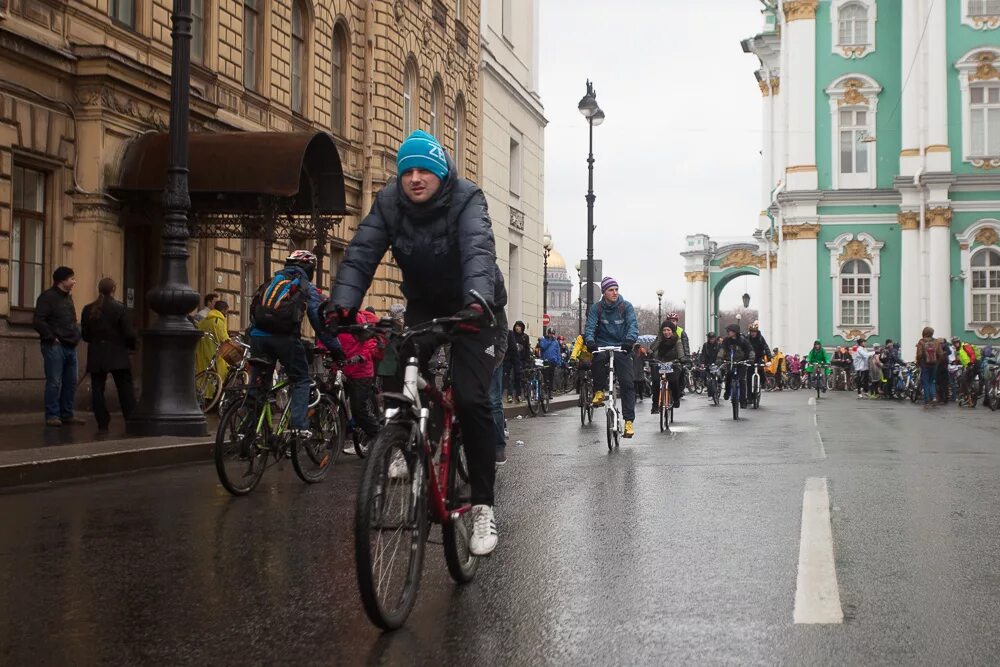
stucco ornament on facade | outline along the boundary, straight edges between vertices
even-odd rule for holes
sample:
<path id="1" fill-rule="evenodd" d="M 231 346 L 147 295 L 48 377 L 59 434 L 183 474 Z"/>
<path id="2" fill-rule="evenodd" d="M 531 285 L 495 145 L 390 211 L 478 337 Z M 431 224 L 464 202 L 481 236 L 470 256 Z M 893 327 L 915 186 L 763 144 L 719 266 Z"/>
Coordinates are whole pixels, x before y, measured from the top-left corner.
<path id="1" fill-rule="evenodd" d="M 842 264 L 853 259 L 861 259 L 870 260 L 871 256 L 865 243 L 856 239 L 848 242 L 844 247 L 837 260 Z"/>
<path id="2" fill-rule="evenodd" d="M 919 228 L 919 212 L 915 211 L 905 211 L 897 214 L 897 219 L 900 226 L 901 230 L 915 230 Z"/>
<path id="3" fill-rule="evenodd" d="M 977 62 L 976 69 L 970 76 L 970 81 L 980 81 L 996 79 L 1000 79 L 1000 73 L 996 68 L 995 64 L 997 60 L 996 54 L 989 51 L 983 51 L 975 56 L 975 61 Z"/>
<path id="4" fill-rule="evenodd" d="M 974 241 L 984 246 L 992 246 L 997 244 L 998 240 L 1000 240 L 1000 235 L 994 227 L 986 227 L 977 232 L 974 238 Z"/>
<path id="5" fill-rule="evenodd" d="M 842 97 L 837 100 L 838 106 L 849 105 L 863 105 L 867 106 L 870 100 L 860 91 L 865 84 L 860 79 L 854 78 L 848 80 L 844 84 L 845 90 Z"/>
<path id="6" fill-rule="evenodd" d="M 738 249 L 731 252 L 724 257 L 718 266 L 722 269 L 736 267 L 753 266 L 759 268 L 765 268 L 766 264 L 766 257 L 754 254 L 751 250 L 745 249 Z"/>
<path id="7" fill-rule="evenodd" d="M 786 22 L 801 20 L 815 19 L 818 6 L 818 0 L 789 0 L 782 5 Z"/>

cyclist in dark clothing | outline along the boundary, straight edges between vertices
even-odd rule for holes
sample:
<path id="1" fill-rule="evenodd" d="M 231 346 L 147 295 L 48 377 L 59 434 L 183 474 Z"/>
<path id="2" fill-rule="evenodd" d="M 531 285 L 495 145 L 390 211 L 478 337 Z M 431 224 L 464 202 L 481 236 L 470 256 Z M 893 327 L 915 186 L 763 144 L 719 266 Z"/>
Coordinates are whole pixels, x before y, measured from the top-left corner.
<path id="1" fill-rule="evenodd" d="M 707 367 L 713 364 L 717 363 L 718 355 L 721 344 L 719 339 L 714 332 L 707 333 L 707 340 L 702 347 L 699 353 L 698 359 L 698 363 Z"/>
<path id="2" fill-rule="evenodd" d="M 660 333 L 652 344 L 650 352 L 653 359 L 657 362 L 671 362 L 676 364 L 672 372 L 668 377 L 669 391 L 675 409 L 681 405 L 678 384 L 681 376 L 679 362 L 684 358 L 683 344 L 676 332 L 676 326 L 668 319 L 662 323 Z M 655 414 L 659 412 L 660 376 L 657 364 L 653 364 L 653 377 L 651 381 L 651 391 L 653 403 L 651 413 Z"/>
<path id="3" fill-rule="evenodd" d="M 753 348 L 753 363 L 758 365 L 769 363 L 772 357 L 770 348 L 760 331 L 759 322 L 755 320 L 748 328 L 747 340 Z M 763 389 L 765 381 L 764 371 L 763 367 L 755 366 L 754 371 L 758 376 L 759 380 L 759 386 Z"/>
<path id="4" fill-rule="evenodd" d="M 409 327 L 445 315 L 479 319 L 476 325 L 463 325 L 462 332 L 450 338 L 451 370 L 457 414 L 462 428 L 471 488 L 471 516 L 473 528 L 468 547 L 473 555 L 482 556 L 493 552 L 498 539 L 493 508 L 497 436 L 489 391 L 495 368 L 503 360 L 507 341 L 505 307 L 508 299 L 503 277 L 496 261 L 495 241 L 485 195 L 477 185 L 460 177 L 452 161 L 436 138 L 418 129 L 405 140 L 397 153 L 397 176 L 378 193 L 370 211 L 359 226 L 339 268 L 330 301 L 335 318 L 350 322 L 349 314 L 359 306 L 385 253 L 390 249 L 402 273 L 402 293 L 407 297 L 406 323 Z M 479 294 L 496 315 L 496 326 L 490 326 L 474 293 Z"/>
<path id="5" fill-rule="evenodd" d="M 717 359 L 721 362 L 727 363 L 731 361 L 735 363 L 753 360 L 755 352 L 749 340 L 741 335 L 738 324 L 731 324 L 726 327 L 727 335 L 721 344 Z M 745 408 L 747 404 L 746 379 L 746 366 L 741 364 L 737 366 L 737 376 L 741 387 L 740 396 L 740 408 Z M 726 373 L 724 400 L 729 400 L 731 393 L 731 371 Z"/>

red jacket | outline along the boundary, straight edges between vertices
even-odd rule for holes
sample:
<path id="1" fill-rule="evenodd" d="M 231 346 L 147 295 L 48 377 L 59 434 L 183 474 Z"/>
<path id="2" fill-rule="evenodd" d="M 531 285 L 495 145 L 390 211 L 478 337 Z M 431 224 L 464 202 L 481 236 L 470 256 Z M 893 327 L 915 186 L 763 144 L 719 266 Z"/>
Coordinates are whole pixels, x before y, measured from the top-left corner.
<path id="1" fill-rule="evenodd" d="M 364 357 L 364 363 L 358 364 L 349 364 L 344 367 L 344 373 L 350 379 L 361 379 L 374 377 L 373 353 L 377 346 L 377 341 L 373 338 L 360 343 L 353 334 L 341 333 L 338 338 L 345 356 L 348 360 L 356 356 Z M 379 320 L 375 315 L 366 311 L 359 311 L 356 320 L 356 324 L 374 324 Z"/>

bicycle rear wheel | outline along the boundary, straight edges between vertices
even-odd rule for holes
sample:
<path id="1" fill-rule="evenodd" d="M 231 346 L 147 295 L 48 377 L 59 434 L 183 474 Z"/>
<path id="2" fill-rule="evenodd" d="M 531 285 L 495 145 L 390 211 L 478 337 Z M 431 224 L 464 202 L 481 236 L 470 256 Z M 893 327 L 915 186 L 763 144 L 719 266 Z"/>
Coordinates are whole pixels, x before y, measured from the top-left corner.
<path id="1" fill-rule="evenodd" d="M 474 578 L 479 564 L 479 558 L 469 552 L 469 542 L 473 529 L 471 507 L 471 484 L 460 430 L 456 424 L 452 432 L 452 441 L 448 472 L 447 508 L 450 512 L 459 511 L 463 512 L 456 518 L 449 520 L 442 524 L 443 545 L 446 563 L 451 576 L 456 583 L 468 583 Z"/>
<path id="2" fill-rule="evenodd" d="M 665 383 L 661 383 L 661 387 L 659 393 L 659 416 L 660 432 L 669 431 L 669 403 L 672 399 L 669 394 L 669 388 L 665 386 Z"/>
<path id="3" fill-rule="evenodd" d="M 548 392 L 545 387 L 543 382 L 540 382 L 539 401 L 539 405 L 543 414 L 545 414 L 548 412 L 548 408 L 550 401 Z"/>
<path id="4" fill-rule="evenodd" d="M 355 519 L 355 559 L 359 591 L 367 616 L 377 626 L 387 630 L 396 629 L 404 624 L 416 601 L 420 583 L 428 529 L 423 459 L 411 437 L 409 425 L 395 424 L 384 428 L 371 446 L 370 457 L 366 459 L 358 492 Z"/>
<path id="5" fill-rule="evenodd" d="M 269 451 L 267 447 L 268 431 L 266 421 L 262 426 L 261 431 L 257 433 L 256 428 L 259 412 L 255 407 L 257 402 L 250 400 L 242 400 L 232 404 L 224 414 L 220 421 L 213 450 L 215 464 L 220 482 L 229 493 L 238 496 L 247 494 L 257 485 L 265 469 Z"/>
<path id="6" fill-rule="evenodd" d="M 222 392 L 222 380 L 220 374 L 213 370 L 207 369 L 202 371 L 195 376 L 195 385 L 196 395 L 200 409 L 203 413 L 207 413 L 213 409 L 221 398 Z"/>
<path id="7" fill-rule="evenodd" d="M 294 439 L 292 445 L 292 464 L 297 475 L 306 483 L 316 483 L 322 481 L 333 466 L 343 447 L 343 429 L 336 404 L 329 396 L 322 395 L 318 404 L 309 409 L 310 430 L 312 434 L 308 440 Z"/>

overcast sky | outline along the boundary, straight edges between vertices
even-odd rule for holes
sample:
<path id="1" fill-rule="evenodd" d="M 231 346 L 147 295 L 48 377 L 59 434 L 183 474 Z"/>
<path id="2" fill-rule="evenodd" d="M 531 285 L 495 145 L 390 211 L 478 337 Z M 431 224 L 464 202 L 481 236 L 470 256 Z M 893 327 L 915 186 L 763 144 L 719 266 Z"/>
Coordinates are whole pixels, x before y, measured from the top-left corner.
<path id="1" fill-rule="evenodd" d="M 762 24 L 758 0 L 541 0 L 540 88 L 548 124 L 545 134 L 545 222 L 575 281 L 574 263 L 586 255 L 587 124 L 576 108 L 590 77 L 607 120 L 595 130 L 595 257 L 604 260 L 604 273 L 620 281 L 622 294 L 635 305 L 656 305 L 656 288 L 665 289 L 664 300 L 679 303 L 684 299 L 683 250 L 685 235 L 701 232 L 716 236 L 751 235 L 759 212 L 761 97 L 753 75 L 758 59 L 741 51 L 740 40 L 757 33 Z M 757 279 L 732 281 L 723 295 L 723 307 L 735 305 L 746 286 L 753 296 Z"/>

